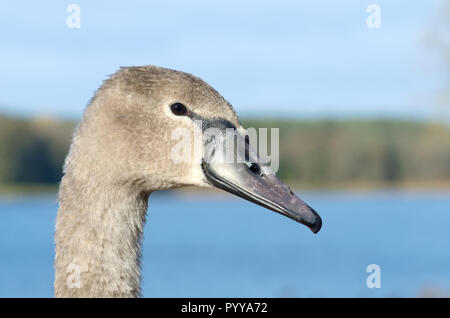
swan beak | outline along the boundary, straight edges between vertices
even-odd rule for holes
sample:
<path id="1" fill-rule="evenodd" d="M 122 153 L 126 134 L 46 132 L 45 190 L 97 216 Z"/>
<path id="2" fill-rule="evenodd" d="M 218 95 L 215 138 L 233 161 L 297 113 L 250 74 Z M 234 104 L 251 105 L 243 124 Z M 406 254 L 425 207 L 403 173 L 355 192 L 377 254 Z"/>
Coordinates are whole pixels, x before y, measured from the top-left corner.
<path id="1" fill-rule="evenodd" d="M 317 212 L 309 206 L 298 197 L 272 173 L 272 174 L 255 173 L 249 169 L 247 164 L 243 163 L 217 163 L 202 161 L 202 169 L 208 183 L 240 197 L 276 212 L 288 217 L 309 227 L 313 233 L 317 233 L 321 229 L 322 223 L 321 219 Z"/>

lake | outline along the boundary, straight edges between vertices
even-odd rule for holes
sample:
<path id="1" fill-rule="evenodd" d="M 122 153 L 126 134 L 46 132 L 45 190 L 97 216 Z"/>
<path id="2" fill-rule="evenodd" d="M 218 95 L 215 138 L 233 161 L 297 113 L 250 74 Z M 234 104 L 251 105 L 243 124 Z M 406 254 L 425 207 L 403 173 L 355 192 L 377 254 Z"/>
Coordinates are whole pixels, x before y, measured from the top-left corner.
<path id="1" fill-rule="evenodd" d="M 150 198 L 148 217 L 143 244 L 143 296 L 148 297 L 412 297 L 427 294 L 442 296 L 450 294 L 450 192 L 379 191 L 359 193 L 345 192 L 304 192 L 298 194 L 319 213 L 323 220 L 323 229 L 316 236 L 306 227 L 278 214 L 240 199 L 227 196 L 180 195 L 169 192 L 154 193 Z M 26 198 L 20 197 L 0 198 L 0 297 L 52 297 L 54 247 L 53 234 L 57 204 L 54 196 L 30 196 Z M 369 264 L 380 265 L 381 288 L 368 289 L 366 282 L 368 275 L 366 269 Z"/>

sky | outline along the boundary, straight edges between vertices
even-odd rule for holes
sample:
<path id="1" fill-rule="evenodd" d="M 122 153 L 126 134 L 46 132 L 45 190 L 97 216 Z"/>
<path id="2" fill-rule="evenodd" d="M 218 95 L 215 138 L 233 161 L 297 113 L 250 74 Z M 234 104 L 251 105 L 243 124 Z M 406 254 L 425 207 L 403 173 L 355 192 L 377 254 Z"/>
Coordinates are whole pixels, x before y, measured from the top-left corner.
<path id="1" fill-rule="evenodd" d="M 248 116 L 272 115 L 283 116 L 379 116 L 426 117 L 435 115 L 433 97 L 442 83 L 444 75 L 431 59 L 422 35 L 438 16 L 444 0 L 414 1 L 317 1 L 120 1 L 19 1 L 2 4 L 0 11 L 0 112 L 29 116 L 44 115 L 75 118 L 80 116 L 92 95 L 106 77 L 122 66 L 151 64 L 181 70 L 199 76 L 215 88 L 234 106 L 238 113 Z M 377 3 L 381 9 L 381 27 L 376 29 L 367 28 L 366 19 L 371 14 L 365 11 L 370 3 Z M 73 2 L 80 7 L 80 28 L 68 28 L 66 7 Z"/>

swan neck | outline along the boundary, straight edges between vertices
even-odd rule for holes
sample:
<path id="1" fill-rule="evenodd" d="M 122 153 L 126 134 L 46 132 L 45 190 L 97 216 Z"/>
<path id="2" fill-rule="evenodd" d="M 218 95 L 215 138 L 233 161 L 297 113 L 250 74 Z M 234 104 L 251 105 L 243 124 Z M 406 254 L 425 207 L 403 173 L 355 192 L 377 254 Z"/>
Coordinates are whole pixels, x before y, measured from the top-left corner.
<path id="1" fill-rule="evenodd" d="M 143 193 L 126 186 L 115 186 L 94 182 L 92 178 L 88 180 L 77 180 L 67 173 L 62 180 L 59 195 L 60 204 L 56 222 L 55 242 L 56 246 L 55 269 L 55 296 L 60 297 L 137 297 L 141 295 L 140 282 L 140 274 L 141 240 L 146 214 L 149 193 Z"/>

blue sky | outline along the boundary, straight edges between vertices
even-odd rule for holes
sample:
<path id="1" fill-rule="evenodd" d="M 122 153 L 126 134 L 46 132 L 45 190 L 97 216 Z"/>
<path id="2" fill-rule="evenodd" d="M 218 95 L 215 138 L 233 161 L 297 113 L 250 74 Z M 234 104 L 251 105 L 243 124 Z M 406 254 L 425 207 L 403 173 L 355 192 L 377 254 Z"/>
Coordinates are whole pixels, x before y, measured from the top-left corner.
<path id="1" fill-rule="evenodd" d="M 436 18 L 443 1 L 316 1 L 124 1 L 120 4 L 106 1 L 40 1 L 36 2 L 14 1 L 2 6 L 0 14 L 0 111 L 24 115 L 49 115 L 69 117 L 79 117 L 94 91 L 105 77 L 115 71 L 119 66 L 152 64 L 190 72 L 206 80 L 231 102 L 239 113 L 247 115 L 318 116 L 347 116 L 372 115 L 414 117 L 430 116 L 433 112 L 433 95 L 441 84 L 443 75 L 432 64 L 422 37 L 424 31 Z M 381 29 L 366 28 L 367 8 L 368 3 L 378 3 L 381 8 Z M 71 3 L 78 3 L 81 9 L 81 29 L 68 29 L 66 7 Z"/>

